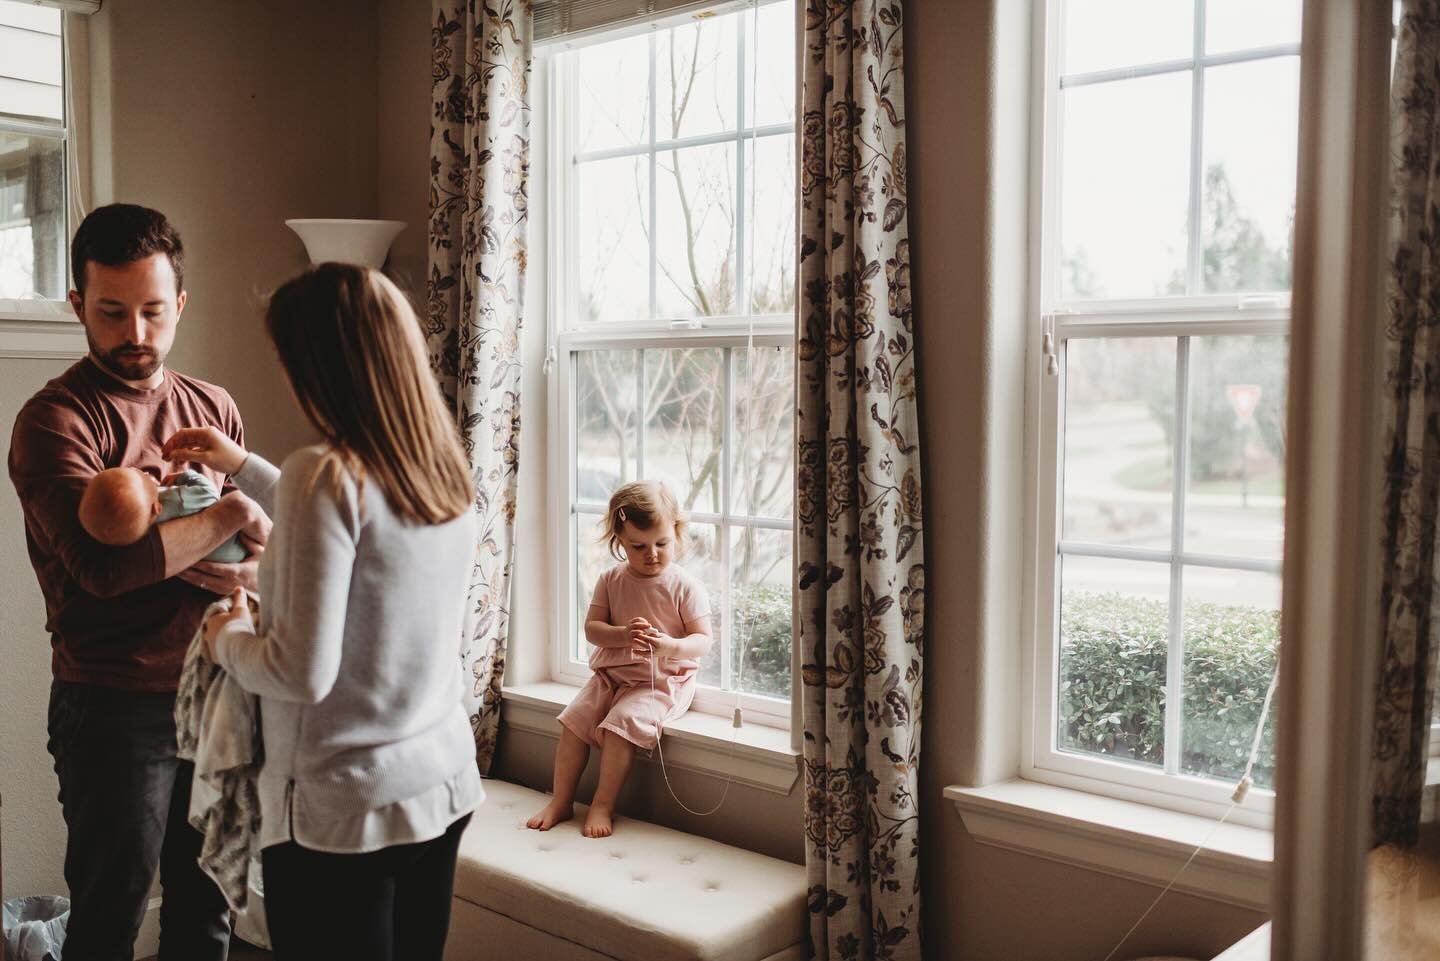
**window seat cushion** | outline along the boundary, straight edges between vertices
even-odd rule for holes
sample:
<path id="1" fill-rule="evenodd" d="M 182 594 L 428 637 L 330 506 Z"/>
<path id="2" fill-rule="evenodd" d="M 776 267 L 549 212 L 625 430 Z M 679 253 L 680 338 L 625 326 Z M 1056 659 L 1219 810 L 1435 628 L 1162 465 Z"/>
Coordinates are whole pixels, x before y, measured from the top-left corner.
<path id="1" fill-rule="evenodd" d="M 486 780 L 486 799 L 461 840 L 446 961 L 504 957 L 509 961 L 597 961 L 796 961 L 807 956 L 806 877 L 804 867 L 637 820 L 618 817 L 613 837 L 589 840 L 580 833 L 586 806 L 576 805 L 576 818 L 545 833 L 527 829 L 523 822 L 547 803 L 548 795 L 506 782 Z"/>

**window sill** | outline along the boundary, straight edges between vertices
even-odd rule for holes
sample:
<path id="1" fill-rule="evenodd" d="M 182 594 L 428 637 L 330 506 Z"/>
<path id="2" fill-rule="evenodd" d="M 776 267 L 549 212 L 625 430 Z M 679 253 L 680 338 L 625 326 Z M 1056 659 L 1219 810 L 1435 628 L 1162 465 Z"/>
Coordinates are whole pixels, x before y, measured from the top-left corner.
<path id="1" fill-rule="evenodd" d="M 1151 884 L 1166 885 L 1213 828 L 1214 820 L 1031 781 L 1012 780 L 980 788 L 947 787 L 943 794 L 956 805 L 968 831 L 978 842 Z M 1174 884 L 1176 890 L 1255 910 L 1268 911 L 1274 839 L 1269 831 L 1226 823 L 1217 830 L 1205 848 Z"/>
<path id="2" fill-rule="evenodd" d="M 74 359 L 86 355 L 88 347 L 83 328 L 69 311 L 68 303 L 47 301 L 2 301 L 0 305 L 0 358 L 15 359 Z"/>
<path id="3" fill-rule="evenodd" d="M 799 778 L 798 752 L 792 748 L 789 731 L 752 723 L 736 731 L 725 718 L 692 711 L 667 726 L 663 738 L 666 765 L 721 777 L 729 776 L 733 782 L 784 795 L 791 794 Z M 561 728 L 556 718 L 578 691 L 578 687 L 556 682 L 543 682 L 504 688 L 502 719 L 517 729 L 558 739 Z"/>

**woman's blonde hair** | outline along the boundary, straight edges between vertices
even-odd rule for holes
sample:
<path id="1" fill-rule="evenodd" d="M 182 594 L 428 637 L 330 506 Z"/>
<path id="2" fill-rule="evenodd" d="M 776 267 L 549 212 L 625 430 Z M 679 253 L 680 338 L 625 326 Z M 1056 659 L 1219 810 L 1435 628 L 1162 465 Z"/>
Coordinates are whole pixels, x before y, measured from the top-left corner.
<path id="1" fill-rule="evenodd" d="M 417 523 L 436 524 L 452 520 L 471 508 L 474 498 L 470 473 L 454 420 L 447 414 L 440 390 L 430 370 L 418 320 L 401 292 L 380 272 L 351 264 L 324 263 L 287 282 L 272 295 L 265 315 L 266 328 L 302 410 L 332 448 L 332 466 L 350 471 L 359 484 L 372 477 L 395 514 Z"/>
<path id="2" fill-rule="evenodd" d="M 610 554 L 617 560 L 625 561 L 623 527 L 627 521 L 640 530 L 648 530 L 657 523 L 669 522 L 673 524 L 678 548 L 683 545 L 686 521 L 672 492 L 663 482 L 641 480 L 622 485 L 611 495 L 607 517 L 603 524 L 602 538 L 606 541 Z"/>

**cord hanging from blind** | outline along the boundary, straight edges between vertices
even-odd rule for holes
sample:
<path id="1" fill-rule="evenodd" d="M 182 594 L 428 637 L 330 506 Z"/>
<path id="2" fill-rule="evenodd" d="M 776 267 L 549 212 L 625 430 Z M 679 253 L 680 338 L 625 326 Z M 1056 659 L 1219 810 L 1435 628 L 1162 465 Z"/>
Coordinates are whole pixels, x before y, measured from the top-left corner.
<path id="1" fill-rule="evenodd" d="M 645 23 L 703 11 L 726 12 L 748 6 L 744 0 L 628 0 L 535 0 L 533 8 L 535 42 L 582 37 L 593 32 L 627 26 L 637 26 Z"/>

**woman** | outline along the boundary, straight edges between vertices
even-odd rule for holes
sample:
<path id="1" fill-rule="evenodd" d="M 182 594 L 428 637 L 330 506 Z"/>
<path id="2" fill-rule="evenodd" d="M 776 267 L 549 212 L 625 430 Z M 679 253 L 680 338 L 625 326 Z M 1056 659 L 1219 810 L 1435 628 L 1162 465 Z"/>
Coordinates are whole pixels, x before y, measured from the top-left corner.
<path id="1" fill-rule="evenodd" d="M 265 760 L 260 779 L 266 911 L 278 959 L 440 959 L 445 941 L 459 837 L 482 794 L 462 693 L 458 651 L 474 535 L 470 476 L 457 434 L 428 368 L 418 322 L 399 291 L 379 272 L 331 262 L 281 286 L 270 301 L 265 323 L 299 407 L 325 440 L 288 456 L 279 470 L 209 427 L 179 431 L 164 445 L 167 458 L 204 464 L 228 475 L 271 514 L 275 525 L 259 566 L 261 600 L 258 626 L 237 591 L 231 613 L 211 615 L 203 630 L 214 660 L 260 699 Z"/>

